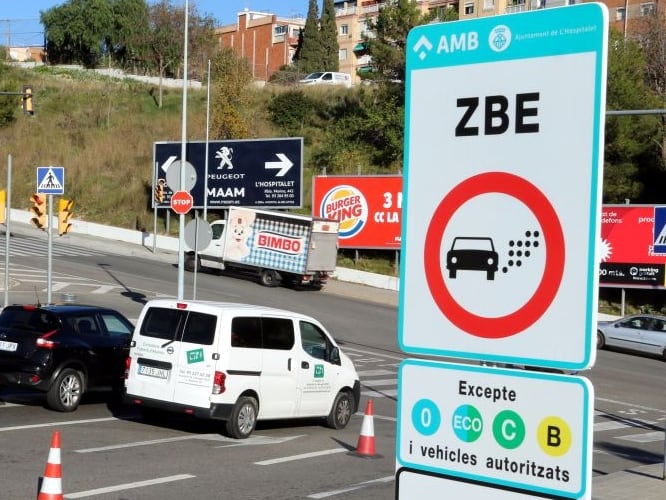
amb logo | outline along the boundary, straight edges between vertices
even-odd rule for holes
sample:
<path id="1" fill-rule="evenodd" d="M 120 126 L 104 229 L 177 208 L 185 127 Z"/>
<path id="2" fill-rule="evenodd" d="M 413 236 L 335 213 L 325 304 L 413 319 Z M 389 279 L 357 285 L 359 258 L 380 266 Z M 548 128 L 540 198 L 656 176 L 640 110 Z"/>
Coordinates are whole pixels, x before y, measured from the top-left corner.
<path id="1" fill-rule="evenodd" d="M 322 217 L 339 221 L 339 238 L 344 239 L 351 238 L 357 235 L 362 230 L 366 223 L 368 218 L 368 205 L 363 193 L 353 186 L 345 185 L 340 185 L 328 191 L 321 201 L 320 209 L 320 213 Z"/>

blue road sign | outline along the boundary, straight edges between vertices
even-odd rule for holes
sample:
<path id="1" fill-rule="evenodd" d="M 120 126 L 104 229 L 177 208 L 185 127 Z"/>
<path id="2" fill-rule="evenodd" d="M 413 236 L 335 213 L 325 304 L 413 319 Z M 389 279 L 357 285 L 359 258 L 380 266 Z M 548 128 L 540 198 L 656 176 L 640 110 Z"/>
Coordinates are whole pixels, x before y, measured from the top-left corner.
<path id="1" fill-rule="evenodd" d="M 205 202 L 210 209 L 227 208 L 233 206 L 240 206 L 262 208 L 302 208 L 302 176 L 303 138 L 279 138 L 271 139 L 209 141 L 207 150 L 205 141 L 191 141 L 186 144 L 186 161 L 195 167 L 196 181 L 190 191 L 194 200 L 194 208 L 203 208 Z M 154 183 L 165 183 L 164 196 L 162 203 L 153 202 L 159 208 L 170 208 L 170 195 L 174 190 L 168 185 L 167 172 L 173 165 L 181 163 L 181 142 L 155 142 L 154 147 L 154 164 L 155 170 Z M 208 159 L 208 181 L 206 182 L 206 155 Z"/>
<path id="2" fill-rule="evenodd" d="M 656 206 L 654 209 L 654 220 L 653 243 L 653 253 L 660 254 L 666 253 L 666 206 Z"/>
<path id="3" fill-rule="evenodd" d="M 37 167 L 37 188 L 36 192 L 40 194 L 53 194 L 60 195 L 64 194 L 64 167 L 47 166 L 49 167 Z"/>

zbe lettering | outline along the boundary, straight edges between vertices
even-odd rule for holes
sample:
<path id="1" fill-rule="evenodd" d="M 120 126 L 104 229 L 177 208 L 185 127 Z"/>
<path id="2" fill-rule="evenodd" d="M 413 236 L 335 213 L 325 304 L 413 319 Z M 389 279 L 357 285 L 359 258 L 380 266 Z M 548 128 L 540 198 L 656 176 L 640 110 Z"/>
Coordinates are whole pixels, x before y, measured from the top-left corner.
<path id="1" fill-rule="evenodd" d="M 538 117 L 538 108 L 529 104 L 539 101 L 540 96 L 539 92 L 516 94 L 512 115 L 509 110 L 510 106 L 509 98 L 502 95 L 486 96 L 483 101 L 482 115 L 483 125 L 483 135 L 500 135 L 508 131 L 513 118 L 514 124 L 514 130 L 515 134 L 534 133 L 539 133 L 539 122 L 528 120 L 534 118 Z M 455 136 L 480 136 L 480 127 L 473 124 L 476 113 L 479 108 L 481 97 L 465 97 L 457 99 L 457 107 L 465 110 L 455 129 Z"/>

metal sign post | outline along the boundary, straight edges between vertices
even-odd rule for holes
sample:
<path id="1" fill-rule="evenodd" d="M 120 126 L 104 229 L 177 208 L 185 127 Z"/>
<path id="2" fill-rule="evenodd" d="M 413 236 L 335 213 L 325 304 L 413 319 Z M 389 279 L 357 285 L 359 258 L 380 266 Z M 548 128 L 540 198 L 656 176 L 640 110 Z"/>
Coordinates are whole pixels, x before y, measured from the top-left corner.
<path id="1" fill-rule="evenodd" d="M 53 206 L 52 195 L 56 194 L 60 195 L 64 194 L 64 167 L 47 166 L 49 167 L 37 167 L 37 194 L 46 194 L 48 198 L 46 227 L 47 237 L 47 303 L 51 304 L 52 288 L 52 228 Z"/>

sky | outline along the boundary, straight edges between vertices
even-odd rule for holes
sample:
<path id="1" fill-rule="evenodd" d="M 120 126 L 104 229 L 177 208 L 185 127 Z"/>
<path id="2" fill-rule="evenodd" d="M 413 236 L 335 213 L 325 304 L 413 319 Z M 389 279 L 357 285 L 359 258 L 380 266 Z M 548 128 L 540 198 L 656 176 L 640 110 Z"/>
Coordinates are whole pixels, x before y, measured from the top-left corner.
<path id="1" fill-rule="evenodd" d="M 0 44 L 15 46 L 39 46 L 43 44 L 43 28 L 39 22 L 40 12 L 64 4 L 67 0 L 0 0 Z M 200 14 L 209 14 L 217 21 L 218 25 L 226 25 L 235 23 L 237 19 L 237 14 L 246 8 L 253 11 L 272 12 L 280 16 L 289 17 L 307 14 L 308 0 L 188 0 L 190 4 L 196 5 Z M 184 5 L 186 0 L 171 0 L 174 5 Z M 320 12 L 322 2 L 318 2 Z M 147 1 L 152 4 L 152 0 Z"/>

